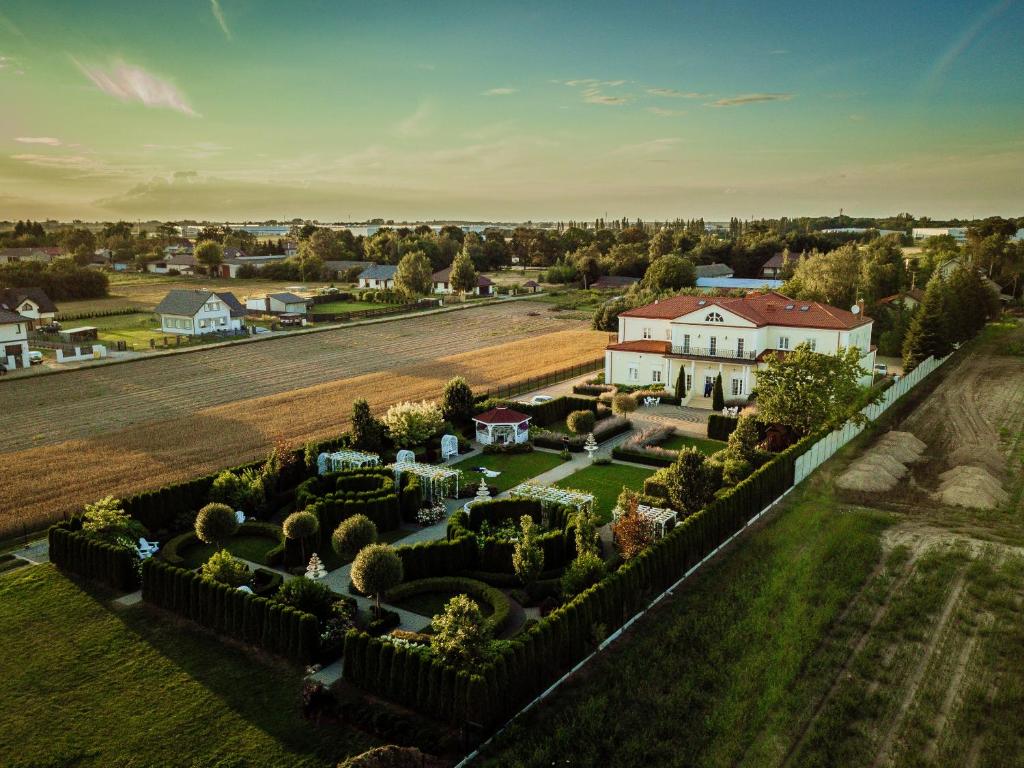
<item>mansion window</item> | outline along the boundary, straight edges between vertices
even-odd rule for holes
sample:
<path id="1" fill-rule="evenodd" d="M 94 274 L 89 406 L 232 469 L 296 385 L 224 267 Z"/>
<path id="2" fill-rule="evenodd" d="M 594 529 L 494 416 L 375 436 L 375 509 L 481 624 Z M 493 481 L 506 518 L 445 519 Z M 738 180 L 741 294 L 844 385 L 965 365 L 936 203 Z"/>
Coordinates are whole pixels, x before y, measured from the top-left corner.
<path id="1" fill-rule="evenodd" d="M 745 345 L 744 339 L 740 338 L 736 342 L 737 346 L 736 347 L 737 357 L 742 357 L 744 352 L 744 343 Z"/>
<path id="2" fill-rule="evenodd" d="M 709 353 L 712 357 L 717 353 L 717 337 L 711 336 L 709 339 Z"/>
<path id="3" fill-rule="evenodd" d="M 816 351 L 816 340 L 811 338 L 808 342 L 811 351 Z"/>
<path id="4" fill-rule="evenodd" d="M 731 391 L 733 396 L 739 396 L 744 394 L 744 382 L 742 378 L 733 378 L 731 382 Z"/>
<path id="5" fill-rule="evenodd" d="M 688 354 L 690 350 L 690 338 L 691 338 L 689 334 L 685 334 L 683 338 L 683 346 L 682 344 L 684 354 Z"/>
<path id="6" fill-rule="evenodd" d="M 788 350 L 790 347 L 790 342 L 789 337 L 784 336 L 779 338 L 778 349 L 783 350 Z"/>
<path id="7" fill-rule="evenodd" d="M 714 323 L 723 323 L 724 320 L 721 314 L 717 312 L 710 312 L 705 318 L 705 322 Z"/>
<path id="8" fill-rule="evenodd" d="M 643 328 L 642 337 L 644 339 L 651 339 L 653 335 L 650 327 Z"/>
<path id="9" fill-rule="evenodd" d="M 662 379 L 662 372 L 659 370 L 653 370 L 652 373 L 652 383 L 661 383 Z"/>
<path id="10" fill-rule="evenodd" d="M 638 375 L 639 371 L 637 366 L 628 366 L 628 379 L 632 381 L 638 381 L 639 376 Z"/>

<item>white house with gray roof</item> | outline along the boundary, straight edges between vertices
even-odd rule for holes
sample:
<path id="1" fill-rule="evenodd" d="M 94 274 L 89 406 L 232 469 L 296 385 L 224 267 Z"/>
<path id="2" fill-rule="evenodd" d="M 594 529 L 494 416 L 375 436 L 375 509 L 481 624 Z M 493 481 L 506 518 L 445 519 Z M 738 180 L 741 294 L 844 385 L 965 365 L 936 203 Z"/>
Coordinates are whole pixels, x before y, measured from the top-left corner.
<path id="1" fill-rule="evenodd" d="M 374 265 L 361 272 L 358 277 L 359 287 L 363 288 L 382 289 L 393 289 L 395 285 L 395 276 L 397 272 L 397 265 Z"/>
<path id="2" fill-rule="evenodd" d="M 241 330 L 244 309 L 235 296 L 228 292 L 217 293 L 205 290 L 194 290 L 176 289 L 170 291 L 156 307 L 155 312 L 160 316 L 162 333 L 185 335 L 202 335 L 214 333 L 229 333 Z"/>

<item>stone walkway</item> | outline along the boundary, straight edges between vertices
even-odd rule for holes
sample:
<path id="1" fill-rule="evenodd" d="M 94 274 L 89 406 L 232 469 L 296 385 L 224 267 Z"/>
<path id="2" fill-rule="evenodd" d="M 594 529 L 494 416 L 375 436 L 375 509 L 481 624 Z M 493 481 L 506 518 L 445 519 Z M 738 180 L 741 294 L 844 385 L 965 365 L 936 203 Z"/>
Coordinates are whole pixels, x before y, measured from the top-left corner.
<path id="1" fill-rule="evenodd" d="M 43 564 L 49 562 L 49 557 L 48 540 L 44 538 L 30 542 L 27 546 L 20 548 L 12 553 L 16 556 L 33 564 Z"/>

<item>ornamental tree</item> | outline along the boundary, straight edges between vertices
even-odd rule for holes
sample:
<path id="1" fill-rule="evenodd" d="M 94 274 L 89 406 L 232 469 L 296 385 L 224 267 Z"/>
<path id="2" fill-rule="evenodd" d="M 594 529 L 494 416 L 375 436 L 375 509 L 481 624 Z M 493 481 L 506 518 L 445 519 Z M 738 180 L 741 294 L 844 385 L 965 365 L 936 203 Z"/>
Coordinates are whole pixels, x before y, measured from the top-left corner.
<path id="1" fill-rule="evenodd" d="M 756 417 L 746 414 L 739 417 L 735 428 L 729 435 L 726 449 L 730 458 L 753 463 L 757 456 L 757 446 L 759 442 L 759 435 Z"/>
<path id="2" fill-rule="evenodd" d="M 225 503 L 208 503 L 198 511 L 195 523 L 195 531 L 198 538 L 205 543 L 212 544 L 219 546 L 238 531 L 239 525 L 235 511 Z"/>
<path id="3" fill-rule="evenodd" d="M 679 399 L 681 405 L 683 400 L 686 396 L 685 371 L 683 368 L 680 368 L 675 383 L 675 397 Z"/>
<path id="4" fill-rule="evenodd" d="M 442 429 L 444 420 L 441 410 L 436 403 L 429 401 L 422 401 L 418 403 L 408 402 L 398 403 L 390 408 L 385 415 L 383 420 L 394 443 L 399 447 L 418 445 L 423 443 Z"/>
<path id="5" fill-rule="evenodd" d="M 713 500 L 716 491 L 722 486 L 722 470 L 720 466 L 709 461 L 707 457 L 696 448 L 688 447 L 680 450 L 676 460 L 666 473 L 665 484 L 669 500 L 677 511 L 684 512 L 688 515 L 697 512 Z"/>
<path id="6" fill-rule="evenodd" d="M 383 448 L 385 433 L 385 426 L 381 421 L 372 415 L 368 402 L 361 398 L 353 401 L 353 410 L 351 431 L 352 439 L 352 447 L 362 451 L 380 452 Z"/>
<path id="7" fill-rule="evenodd" d="M 305 543 L 307 539 L 317 533 L 319 529 L 319 521 L 316 515 L 308 511 L 303 510 L 292 513 L 284 520 L 282 527 L 285 537 L 299 542 L 302 559 L 305 563 Z"/>
<path id="8" fill-rule="evenodd" d="M 471 420 L 473 415 L 474 399 L 472 390 L 463 377 L 453 377 L 446 385 L 444 389 L 441 404 L 443 418 L 456 425 L 468 424 Z"/>
<path id="9" fill-rule="evenodd" d="M 570 432 L 577 434 L 585 434 L 592 431 L 596 422 L 596 417 L 593 411 L 586 409 L 571 412 L 566 418 L 566 425 Z"/>
<path id="10" fill-rule="evenodd" d="M 725 406 L 724 392 L 721 372 L 718 373 L 714 382 L 712 398 L 712 409 L 715 411 L 721 411 Z"/>
<path id="11" fill-rule="evenodd" d="M 633 395 L 626 393 L 619 393 L 614 396 L 612 402 L 612 409 L 615 414 L 619 416 L 623 416 L 636 410 L 638 406 L 636 399 Z"/>
<path id="12" fill-rule="evenodd" d="M 121 501 L 110 495 L 94 503 L 86 504 L 83 525 L 83 530 L 91 536 L 113 543 L 122 543 L 126 540 L 133 542 L 134 534 L 140 525 L 124 511 Z"/>
<path id="13" fill-rule="evenodd" d="M 782 359 L 770 355 L 766 369 L 756 370 L 759 420 L 769 424 L 776 423 L 788 426 L 803 436 L 817 428 L 828 425 L 839 425 L 850 419 L 855 421 L 864 420 L 859 411 L 851 415 L 850 410 L 865 391 L 858 380 L 869 373 L 858 364 L 862 353 L 857 347 L 850 347 L 836 355 L 817 354 L 805 341 Z"/>
<path id="14" fill-rule="evenodd" d="M 527 586 L 535 581 L 543 570 L 544 562 L 544 552 L 538 541 L 535 522 L 530 515 L 522 515 L 520 522 L 522 532 L 519 540 L 515 543 L 513 553 L 513 566 L 516 574 L 524 585 Z"/>
<path id="15" fill-rule="evenodd" d="M 377 527 L 366 515 L 357 514 L 341 522 L 334 531 L 331 538 L 332 547 L 339 556 L 345 558 L 353 558 L 365 547 L 375 543 L 378 535 Z"/>
<path id="16" fill-rule="evenodd" d="M 221 264 L 223 260 L 223 248 L 221 244 L 212 240 L 204 240 L 196 245 L 194 252 L 195 260 L 205 266 L 209 274 L 216 266 Z"/>
<path id="17" fill-rule="evenodd" d="M 372 544 L 363 548 L 356 556 L 351 568 L 351 578 L 353 583 L 360 592 L 374 596 L 377 616 L 380 617 L 380 603 L 381 595 L 401 583 L 403 576 L 403 568 L 402 561 L 393 548 L 385 544 Z"/>
<path id="18" fill-rule="evenodd" d="M 627 561 L 633 559 L 653 543 L 655 530 L 652 522 L 638 511 L 638 499 L 634 493 L 629 499 L 622 513 L 612 524 L 613 537 L 620 555 Z"/>
<path id="19" fill-rule="evenodd" d="M 435 654 L 448 662 L 474 665 L 480 662 L 486 657 L 491 637 L 491 626 L 485 619 L 477 603 L 467 595 L 457 595 L 448 601 L 442 614 L 433 617 L 431 624 L 434 634 L 431 639 L 431 646 Z"/>

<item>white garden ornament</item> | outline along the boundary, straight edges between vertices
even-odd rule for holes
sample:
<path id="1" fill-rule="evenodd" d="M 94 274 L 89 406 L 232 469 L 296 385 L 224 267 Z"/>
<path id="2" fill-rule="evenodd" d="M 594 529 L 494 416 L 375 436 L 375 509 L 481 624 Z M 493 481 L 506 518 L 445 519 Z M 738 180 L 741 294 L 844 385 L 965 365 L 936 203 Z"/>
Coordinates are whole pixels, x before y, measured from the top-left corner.
<path id="1" fill-rule="evenodd" d="M 307 566 L 305 577 L 314 580 L 318 580 L 326 577 L 327 573 L 319 557 L 316 553 L 313 553 Z"/>
<path id="2" fill-rule="evenodd" d="M 588 434 L 588 436 L 584 445 L 584 449 L 587 453 L 590 460 L 593 461 L 594 455 L 598 449 L 598 445 L 592 432 Z"/>

